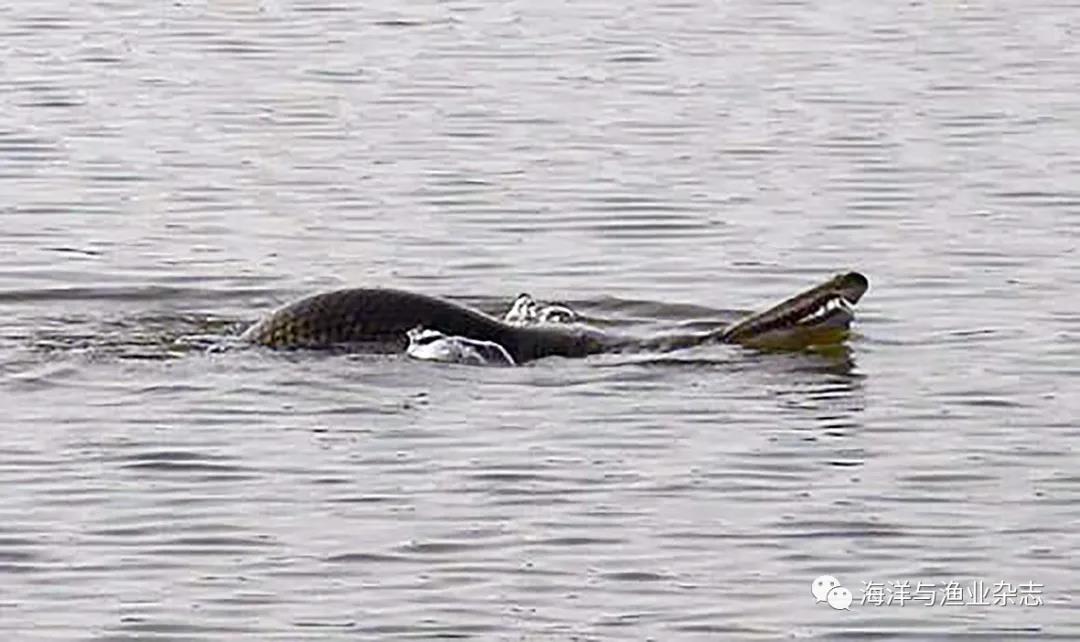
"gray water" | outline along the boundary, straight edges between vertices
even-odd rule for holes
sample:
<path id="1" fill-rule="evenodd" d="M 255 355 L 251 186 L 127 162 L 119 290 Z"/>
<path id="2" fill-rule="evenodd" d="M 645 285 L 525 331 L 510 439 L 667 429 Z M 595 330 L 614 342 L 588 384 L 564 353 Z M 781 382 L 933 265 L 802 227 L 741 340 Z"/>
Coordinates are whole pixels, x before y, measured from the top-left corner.
<path id="1" fill-rule="evenodd" d="M 1080 489 L 1077 384 L 1080 329 L 1080 147 L 1080 8 L 1069 2 L 948 1 L 885 3 L 846 1 L 333 2 L 43 2 L 9 2 L 0 9 L 0 629 L 3 640 L 693 640 L 811 638 L 1077 639 L 1080 635 Z M 343 286 L 386 285 L 440 294 L 498 312 L 519 292 L 571 304 L 597 322 L 665 326 L 732 318 L 852 267 L 872 280 L 846 353 L 762 354 L 722 345 L 666 355 L 607 356 L 496 369 L 422 363 L 399 357 L 216 349 L 269 309 L 304 294 Z M 957 585 L 1039 583 L 1041 605 L 860 604 L 866 582 Z M 856 597 L 848 612 L 814 602 L 810 583 L 832 574 Z"/>

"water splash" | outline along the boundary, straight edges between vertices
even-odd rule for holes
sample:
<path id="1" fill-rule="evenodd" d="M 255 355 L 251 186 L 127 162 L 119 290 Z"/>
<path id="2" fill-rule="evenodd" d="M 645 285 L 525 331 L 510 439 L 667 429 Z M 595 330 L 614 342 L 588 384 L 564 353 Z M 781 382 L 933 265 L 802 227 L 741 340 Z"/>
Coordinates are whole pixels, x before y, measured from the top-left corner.
<path id="1" fill-rule="evenodd" d="M 513 366 L 517 364 L 504 347 L 496 342 L 471 339 L 459 336 L 449 336 L 436 330 L 417 327 L 407 332 L 409 343 L 405 353 L 415 359 L 458 364 L 490 366 Z"/>

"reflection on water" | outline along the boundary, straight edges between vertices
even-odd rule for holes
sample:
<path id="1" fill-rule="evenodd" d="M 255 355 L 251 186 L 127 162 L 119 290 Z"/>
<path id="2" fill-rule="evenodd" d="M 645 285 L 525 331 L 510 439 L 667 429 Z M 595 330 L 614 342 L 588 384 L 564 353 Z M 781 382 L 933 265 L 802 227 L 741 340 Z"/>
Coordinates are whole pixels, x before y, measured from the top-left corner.
<path id="1" fill-rule="evenodd" d="M 0 8 L 5 107 L 0 112 L 0 452 L 0 631 L 9 639 L 485 639 L 1076 638 L 1078 479 L 1075 470 L 1078 194 L 1075 18 L 1061 3 L 650 3 L 440 2 L 336 4 L 322 0 L 146 4 L 124 0 L 78 8 L 49 0 Z M 848 346 L 823 353 L 762 353 L 729 346 L 539 362 L 523 368 L 487 369 L 414 362 L 398 356 L 236 350 L 228 339 L 268 310 L 304 294 L 342 286 L 386 285 L 453 297 L 499 315 L 517 292 L 568 304 L 597 327 L 643 333 L 712 327 L 844 269 L 862 269 L 873 281 Z M 873 606 L 859 603 L 865 581 L 1043 583 L 1042 606 Z M 820 575 L 834 575 L 854 596 L 850 613 L 815 604 L 808 587 Z"/>

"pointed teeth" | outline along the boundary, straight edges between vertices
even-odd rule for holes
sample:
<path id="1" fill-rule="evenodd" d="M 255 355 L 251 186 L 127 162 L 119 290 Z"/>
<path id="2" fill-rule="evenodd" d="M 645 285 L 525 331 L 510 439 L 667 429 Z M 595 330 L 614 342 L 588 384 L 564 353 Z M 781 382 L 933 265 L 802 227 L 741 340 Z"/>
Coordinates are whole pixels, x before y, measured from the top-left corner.
<path id="1" fill-rule="evenodd" d="M 807 324 L 815 322 L 837 310 L 849 313 L 853 313 L 852 305 L 842 296 L 836 296 L 828 299 L 825 302 L 803 318 L 800 323 Z"/>

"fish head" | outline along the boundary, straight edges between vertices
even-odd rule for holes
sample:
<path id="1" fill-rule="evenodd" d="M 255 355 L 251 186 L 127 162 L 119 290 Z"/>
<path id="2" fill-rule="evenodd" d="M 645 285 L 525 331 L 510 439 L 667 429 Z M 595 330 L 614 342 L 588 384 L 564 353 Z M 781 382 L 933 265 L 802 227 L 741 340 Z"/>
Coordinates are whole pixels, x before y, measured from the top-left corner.
<path id="1" fill-rule="evenodd" d="M 720 336 L 723 341 L 751 347 L 769 349 L 800 349 L 805 347 L 835 344 L 844 340 L 855 317 L 854 307 L 870 287 L 868 279 L 857 271 L 837 275 L 825 282 L 802 292 L 763 311 L 751 315 L 725 328 Z"/>

